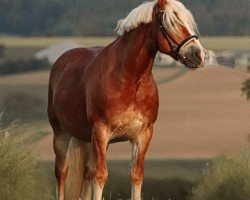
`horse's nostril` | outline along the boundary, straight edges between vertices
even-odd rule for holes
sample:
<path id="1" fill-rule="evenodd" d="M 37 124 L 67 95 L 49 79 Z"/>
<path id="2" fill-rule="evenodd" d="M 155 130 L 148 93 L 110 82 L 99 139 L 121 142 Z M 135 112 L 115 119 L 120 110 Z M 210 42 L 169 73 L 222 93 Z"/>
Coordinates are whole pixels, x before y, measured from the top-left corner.
<path id="1" fill-rule="evenodd" d="M 196 49 L 195 54 L 196 57 L 201 60 L 201 50 L 200 49 Z"/>
<path id="2" fill-rule="evenodd" d="M 199 59 L 201 59 L 200 54 L 199 52 L 195 52 L 195 56 Z"/>

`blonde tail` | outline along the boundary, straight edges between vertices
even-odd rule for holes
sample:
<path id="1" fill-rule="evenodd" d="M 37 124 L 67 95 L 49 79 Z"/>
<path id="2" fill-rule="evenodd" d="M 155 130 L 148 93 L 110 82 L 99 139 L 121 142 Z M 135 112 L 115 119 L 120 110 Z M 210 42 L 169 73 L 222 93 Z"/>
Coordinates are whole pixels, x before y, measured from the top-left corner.
<path id="1" fill-rule="evenodd" d="M 83 181 L 84 167 L 89 148 L 89 144 L 82 141 L 76 138 L 72 137 L 70 141 L 70 142 L 67 154 L 67 160 L 69 168 L 68 167 L 68 172 L 65 185 L 65 200 L 79 200 L 82 192 L 82 185 Z"/>

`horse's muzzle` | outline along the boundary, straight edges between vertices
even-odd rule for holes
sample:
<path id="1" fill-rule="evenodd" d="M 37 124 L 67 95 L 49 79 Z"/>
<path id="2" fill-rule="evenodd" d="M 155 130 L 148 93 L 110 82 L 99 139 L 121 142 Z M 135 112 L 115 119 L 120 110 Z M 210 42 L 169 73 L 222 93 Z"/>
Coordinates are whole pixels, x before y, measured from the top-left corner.
<path id="1" fill-rule="evenodd" d="M 205 64 L 205 52 L 202 50 L 196 45 L 192 45 L 186 50 L 185 55 L 178 54 L 178 60 L 182 63 L 188 67 L 193 69 L 196 68 L 200 68 L 204 66 Z"/>

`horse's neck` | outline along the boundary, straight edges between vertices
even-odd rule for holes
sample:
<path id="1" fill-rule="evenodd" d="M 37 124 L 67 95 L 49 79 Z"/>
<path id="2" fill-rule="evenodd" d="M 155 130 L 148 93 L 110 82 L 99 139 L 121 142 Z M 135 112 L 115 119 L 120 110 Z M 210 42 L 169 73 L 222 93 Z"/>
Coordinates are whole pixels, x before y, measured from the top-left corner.
<path id="1" fill-rule="evenodd" d="M 117 49 L 117 58 L 118 62 L 117 67 L 121 75 L 126 77 L 128 76 L 134 80 L 139 81 L 142 77 L 146 77 L 151 74 L 153 64 L 155 56 L 157 52 L 157 47 L 155 30 L 154 25 L 150 23 L 151 24 L 142 25 L 136 29 L 130 32 L 126 33 L 122 36 L 117 39 L 116 44 L 119 49 Z"/>

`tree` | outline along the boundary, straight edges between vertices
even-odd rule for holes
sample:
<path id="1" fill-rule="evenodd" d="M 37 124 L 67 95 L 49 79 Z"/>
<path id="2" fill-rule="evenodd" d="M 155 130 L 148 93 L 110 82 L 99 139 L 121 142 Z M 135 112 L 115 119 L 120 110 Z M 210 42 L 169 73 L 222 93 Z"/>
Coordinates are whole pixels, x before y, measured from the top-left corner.
<path id="1" fill-rule="evenodd" d="M 248 79 L 243 82 L 243 85 L 242 90 L 244 95 L 246 95 L 246 97 L 249 101 L 250 97 L 250 77 Z M 250 76 L 250 66 L 250 64 L 248 67 L 248 72 Z"/>
<path id="2" fill-rule="evenodd" d="M 115 34 L 114 30 L 117 20 L 123 18 L 135 7 L 144 2 L 144 0 L 70 0 L 2 0 L 0 8 L 0 33 L 19 35 L 79 35 L 100 36 L 113 35 Z M 249 7 L 249 0 L 219 0 L 198 0 L 194 1 L 186 0 L 182 0 L 188 9 L 190 9 L 198 23 L 200 31 L 202 35 L 248 35 L 250 31 L 250 25 L 249 20 L 250 16 Z"/>

